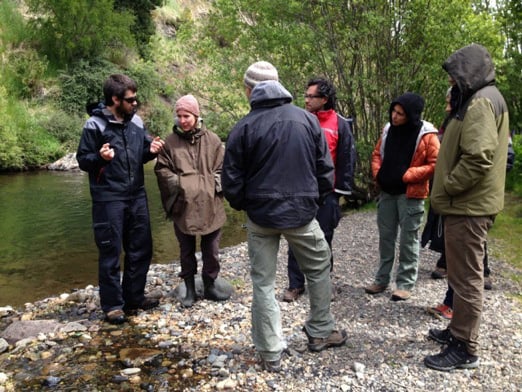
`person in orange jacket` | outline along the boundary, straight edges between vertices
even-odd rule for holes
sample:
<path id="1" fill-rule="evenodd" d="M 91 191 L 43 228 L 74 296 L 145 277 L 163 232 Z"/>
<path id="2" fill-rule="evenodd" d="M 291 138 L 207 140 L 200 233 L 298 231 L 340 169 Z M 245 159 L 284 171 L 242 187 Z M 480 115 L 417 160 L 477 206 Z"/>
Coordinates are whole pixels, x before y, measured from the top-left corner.
<path id="1" fill-rule="evenodd" d="M 373 177 L 380 190 L 377 219 L 379 234 L 380 263 L 372 285 L 365 287 L 366 294 L 376 294 L 385 291 L 390 283 L 395 256 L 395 247 L 397 235 L 400 227 L 399 258 L 399 265 L 396 278 L 396 288 L 392 294 L 391 299 L 396 301 L 408 299 L 416 282 L 419 256 L 419 232 L 424 212 L 424 199 L 429 195 L 429 181 L 433 175 L 440 144 L 437 130 L 431 123 L 422 120 L 421 115 L 424 108 L 424 100 L 420 95 L 407 92 L 392 102 L 389 110 L 390 122 L 386 124 L 372 154 L 371 168 Z"/>

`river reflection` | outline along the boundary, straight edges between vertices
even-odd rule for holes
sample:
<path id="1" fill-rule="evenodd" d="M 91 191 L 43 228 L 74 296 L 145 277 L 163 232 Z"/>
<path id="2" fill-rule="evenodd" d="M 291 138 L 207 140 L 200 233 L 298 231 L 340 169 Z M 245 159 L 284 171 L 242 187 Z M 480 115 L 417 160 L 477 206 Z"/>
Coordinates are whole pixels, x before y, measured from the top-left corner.
<path id="1" fill-rule="evenodd" d="M 18 306 L 77 288 L 83 288 L 89 284 L 97 285 L 97 251 L 94 243 L 91 225 L 91 201 L 88 186 L 88 176 L 82 172 L 61 172 L 40 171 L 0 176 L 0 306 L 10 305 Z M 164 218 L 152 162 L 146 166 L 146 184 L 149 201 L 154 246 L 153 263 L 170 263 L 179 258 L 179 249 L 173 232 L 172 223 Z M 246 240 L 246 232 L 242 227 L 245 220 L 244 214 L 233 210 L 227 205 L 227 222 L 224 228 L 221 243 L 222 247 L 232 246 Z"/>

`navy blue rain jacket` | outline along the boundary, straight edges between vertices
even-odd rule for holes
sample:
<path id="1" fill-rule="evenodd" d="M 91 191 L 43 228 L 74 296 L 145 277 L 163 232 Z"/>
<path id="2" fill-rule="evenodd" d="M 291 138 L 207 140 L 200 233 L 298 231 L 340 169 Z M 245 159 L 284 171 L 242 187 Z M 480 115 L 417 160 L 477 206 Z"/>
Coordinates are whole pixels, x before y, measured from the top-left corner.
<path id="1" fill-rule="evenodd" d="M 157 156 L 150 153 L 150 145 L 153 138 L 147 133 L 142 120 L 138 115 L 134 114 L 130 120 L 123 122 L 117 121 L 108 109 L 100 107 L 93 110 L 92 115 L 85 124 L 77 152 L 77 158 L 80 168 L 89 174 L 90 190 L 93 202 L 127 200 L 145 196 L 143 164 Z M 98 152 L 104 143 L 109 143 L 116 153 L 112 161 L 105 161 Z"/>

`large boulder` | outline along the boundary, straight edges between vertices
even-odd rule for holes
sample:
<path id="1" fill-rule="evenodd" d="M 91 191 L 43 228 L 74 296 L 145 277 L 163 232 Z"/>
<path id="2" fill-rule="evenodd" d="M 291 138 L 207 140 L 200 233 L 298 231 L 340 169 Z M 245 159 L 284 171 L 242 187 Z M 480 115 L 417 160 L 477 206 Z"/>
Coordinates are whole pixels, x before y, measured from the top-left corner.
<path id="1" fill-rule="evenodd" d="M 55 320 L 22 320 L 20 321 L 15 321 L 8 326 L 4 331 L 0 332 L 0 337 L 6 340 L 8 343 L 13 344 L 20 340 L 33 337 L 37 337 L 40 333 L 46 334 L 57 331 L 62 324 Z"/>
<path id="2" fill-rule="evenodd" d="M 48 170 L 63 171 L 78 170 L 79 168 L 78 161 L 77 163 L 76 157 L 76 153 L 68 153 L 68 154 L 55 162 L 50 164 L 47 166 Z"/>

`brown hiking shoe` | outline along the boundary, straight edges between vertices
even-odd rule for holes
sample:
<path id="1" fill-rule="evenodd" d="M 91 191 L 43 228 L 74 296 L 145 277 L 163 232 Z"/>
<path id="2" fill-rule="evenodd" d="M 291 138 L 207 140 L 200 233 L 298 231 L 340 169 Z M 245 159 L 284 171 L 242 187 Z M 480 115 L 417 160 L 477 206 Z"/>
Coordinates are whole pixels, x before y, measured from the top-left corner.
<path id="1" fill-rule="evenodd" d="M 105 321 L 106 321 L 111 324 L 121 324 L 125 322 L 126 320 L 125 313 L 120 309 L 115 309 L 105 313 Z"/>
<path id="2" fill-rule="evenodd" d="M 310 336 L 307 331 L 305 327 L 303 327 L 303 331 L 304 331 L 308 339 L 308 347 L 310 351 L 317 352 L 333 347 L 338 347 L 344 345 L 347 339 L 347 334 L 345 330 L 338 331 L 334 329 L 327 338 L 318 338 Z"/>
<path id="3" fill-rule="evenodd" d="M 403 301 L 409 299 L 411 296 L 411 292 L 407 290 L 404 290 L 398 289 L 392 292 L 391 300 L 396 301 Z"/>
<path id="4" fill-rule="evenodd" d="M 366 286 L 364 289 L 366 293 L 371 294 L 377 294 L 382 292 L 386 290 L 387 289 L 387 285 L 379 285 L 374 283 L 369 286 Z"/>
<path id="5" fill-rule="evenodd" d="M 285 290 L 283 297 L 283 301 L 288 302 L 292 302 L 296 300 L 297 298 L 303 294 L 305 290 L 304 287 L 300 287 L 302 288 L 290 288 Z"/>

